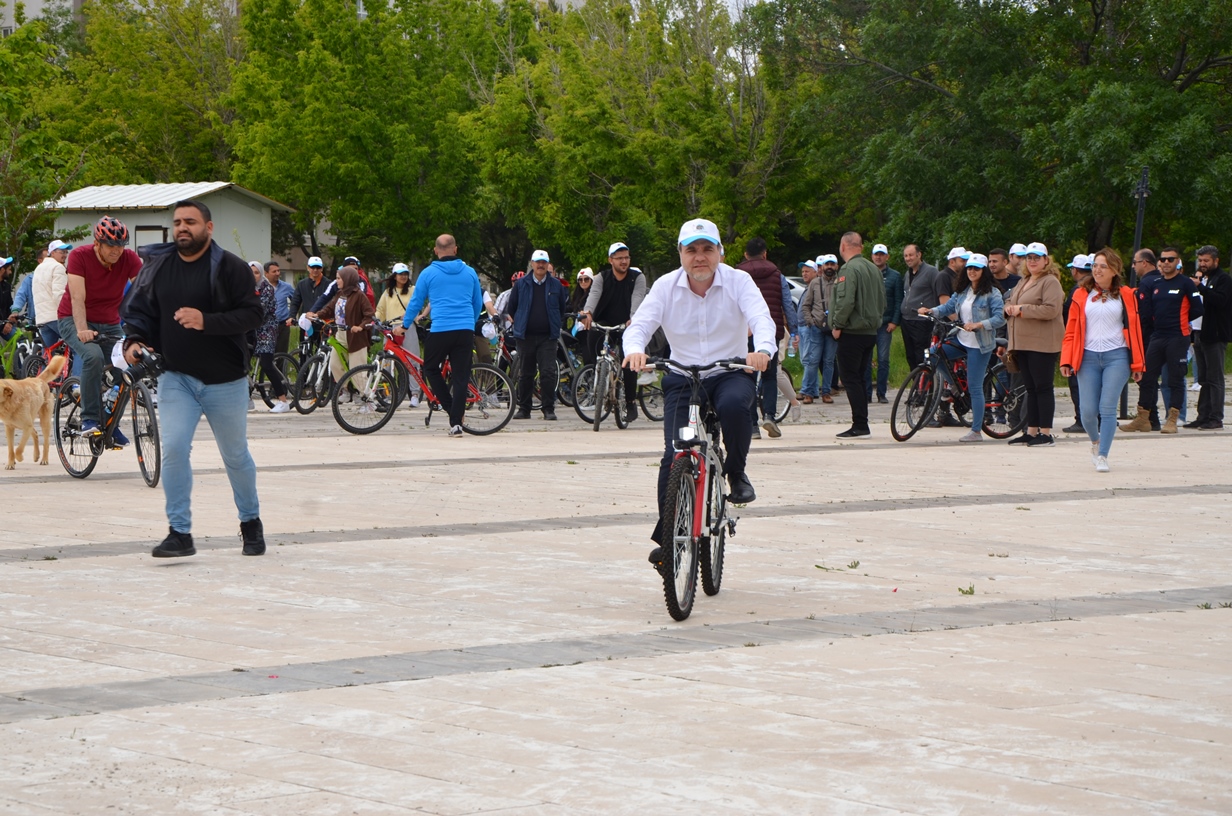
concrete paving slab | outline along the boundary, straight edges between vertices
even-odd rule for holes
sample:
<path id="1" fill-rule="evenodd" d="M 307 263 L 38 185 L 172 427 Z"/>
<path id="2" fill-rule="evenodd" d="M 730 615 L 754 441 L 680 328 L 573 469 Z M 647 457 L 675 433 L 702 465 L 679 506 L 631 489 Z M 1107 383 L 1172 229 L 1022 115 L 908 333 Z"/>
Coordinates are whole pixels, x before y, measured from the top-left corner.
<path id="1" fill-rule="evenodd" d="M 658 578 L 645 562 L 660 429 L 646 423 L 596 434 L 572 420 L 522 425 L 485 439 L 449 440 L 411 414 L 371 438 L 341 435 L 329 417 L 252 417 L 250 428 L 271 552 L 260 560 L 240 557 L 230 486 L 206 431 L 194 445 L 198 557 L 167 566 L 146 553 L 165 527 L 160 493 L 143 488 L 130 457 L 105 456 L 93 477 L 78 483 L 51 468 L 0 473 L 12 506 L 89 505 L 89 530 L 29 515 L 13 519 L 0 553 L 0 813 L 637 813 L 1223 813 L 1232 812 L 1232 664 L 1229 523 L 1223 435 L 1124 435 L 1115 441 L 1112 474 L 1091 473 L 1083 439 L 1028 454 L 993 444 L 970 450 L 931 430 L 897 445 L 880 423 L 866 445 L 836 443 L 842 413 L 830 405 L 753 447 L 749 467 L 760 501 L 742 510 L 720 595 L 699 598 L 692 618 L 680 625 L 666 618 Z M 356 496 L 372 497 L 370 514 L 349 512 Z"/>

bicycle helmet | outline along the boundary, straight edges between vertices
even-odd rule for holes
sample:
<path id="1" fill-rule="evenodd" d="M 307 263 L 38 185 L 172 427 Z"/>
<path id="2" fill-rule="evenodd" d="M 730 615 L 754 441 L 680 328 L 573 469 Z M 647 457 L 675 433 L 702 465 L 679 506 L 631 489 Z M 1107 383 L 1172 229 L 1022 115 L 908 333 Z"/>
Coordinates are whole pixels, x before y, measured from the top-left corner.
<path id="1" fill-rule="evenodd" d="M 94 241 L 99 244 L 123 247 L 127 245 L 129 237 L 129 230 L 123 223 L 111 216 L 103 216 L 97 223 L 94 230 Z"/>

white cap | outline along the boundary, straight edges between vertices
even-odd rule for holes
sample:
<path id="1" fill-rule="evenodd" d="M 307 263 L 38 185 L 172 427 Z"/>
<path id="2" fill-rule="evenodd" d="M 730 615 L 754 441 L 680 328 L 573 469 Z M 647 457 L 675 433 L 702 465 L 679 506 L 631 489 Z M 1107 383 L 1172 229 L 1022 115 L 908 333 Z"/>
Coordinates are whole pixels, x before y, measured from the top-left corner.
<path id="1" fill-rule="evenodd" d="M 825 263 L 827 257 L 824 253 L 816 257 L 815 262 L 818 266 Z"/>
<path id="2" fill-rule="evenodd" d="M 400 262 L 394 265 L 392 269 L 392 273 L 396 275 L 400 273 L 410 274 L 410 270 L 407 264 Z"/>
<path id="3" fill-rule="evenodd" d="M 961 246 L 957 246 L 950 250 L 947 256 L 947 261 L 952 260 L 957 258 L 968 259 L 971 257 L 971 253 Z"/>
<path id="4" fill-rule="evenodd" d="M 593 280 L 594 277 L 592 269 L 590 267 L 585 267 L 578 271 L 577 278 L 580 279 L 584 277 Z"/>
<path id="5" fill-rule="evenodd" d="M 985 255 L 976 253 L 977 254 L 971 254 L 967 261 L 966 265 L 969 267 L 986 268 L 988 263 L 988 259 Z"/>
<path id="6" fill-rule="evenodd" d="M 817 269 L 817 263 L 813 260 L 810 259 L 803 262 L 803 266 L 809 267 L 815 270 Z"/>
<path id="7" fill-rule="evenodd" d="M 609 246 L 607 254 L 609 257 L 617 252 L 621 250 L 628 250 L 627 245 L 622 242 L 615 242 Z"/>
<path id="8" fill-rule="evenodd" d="M 1032 242 L 1026 246 L 1024 254 L 1028 255 L 1033 254 L 1044 256 L 1048 256 L 1048 251 L 1045 245 L 1040 242 Z"/>
<path id="9" fill-rule="evenodd" d="M 544 250 L 536 250 L 532 253 L 531 260 L 532 262 L 539 261 L 550 262 L 549 254 Z"/>
<path id="10" fill-rule="evenodd" d="M 310 256 L 307 261 L 307 267 L 314 267 L 323 268 L 324 265 L 322 259 L 318 256 Z"/>
<path id="11" fill-rule="evenodd" d="M 1071 262 L 1067 264 L 1067 268 L 1076 269 L 1088 270 L 1092 268 L 1092 261 L 1091 257 L 1085 254 L 1079 254 L 1074 256 Z"/>
<path id="12" fill-rule="evenodd" d="M 55 239 L 50 242 L 47 248 L 48 253 L 60 250 L 71 250 L 73 246 L 58 239 Z"/>
<path id="13" fill-rule="evenodd" d="M 872 250 L 872 254 L 877 254 L 879 253 L 888 254 L 888 247 L 884 244 L 878 243 L 873 246 Z"/>
<path id="14" fill-rule="evenodd" d="M 720 236 L 716 225 L 709 220 L 697 218 L 686 222 L 681 227 L 678 238 L 678 244 L 687 245 L 698 240 L 706 240 L 718 246 L 722 245 Z"/>
<path id="15" fill-rule="evenodd" d="M 838 259 L 836 255 L 832 254 L 827 254 L 821 257 L 823 258 L 822 263 L 831 263 L 838 264 Z"/>
<path id="16" fill-rule="evenodd" d="M 1027 255 L 1027 250 L 1025 245 L 1021 243 L 1014 243 L 1009 250 L 1009 254 L 1021 257 Z"/>

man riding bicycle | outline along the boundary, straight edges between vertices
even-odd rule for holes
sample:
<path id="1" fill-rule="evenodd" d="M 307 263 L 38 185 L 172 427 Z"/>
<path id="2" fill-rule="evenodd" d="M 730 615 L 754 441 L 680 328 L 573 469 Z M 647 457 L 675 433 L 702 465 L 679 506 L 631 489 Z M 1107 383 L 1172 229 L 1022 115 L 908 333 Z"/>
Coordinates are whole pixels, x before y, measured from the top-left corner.
<path id="1" fill-rule="evenodd" d="M 590 330 L 592 320 L 602 325 L 613 326 L 627 326 L 646 296 L 646 279 L 640 270 L 631 267 L 631 256 L 628 247 L 621 241 L 610 245 L 608 252 L 610 266 L 594 278 L 585 304 L 583 322 L 585 329 Z M 632 421 L 637 417 L 636 400 L 637 385 L 635 372 L 629 370 L 624 373 L 624 385 L 626 421 Z M 593 358 L 603 341 L 602 332 L 589 333 L 590 353 Z M 616 332 L 614 340 L 619 344 L 621 332 Z"/>
<path id="2" fill-rule="evenodd" d="M 130 232 L 123 223 L 110 216 L 104 216 L 95 225 L 92 244 L 80 246 L 69 253 L 66 264 L 68 285 L 60 301 L 57 314 L 59 333 L 81 362 L 81 432 L 84 437 L 102 436 L 102 412 L 101 383 L 103 370 L 110 362 L 113 348 L 121 337 L 119 308 L 128 284 L 137 277 L 143 263 L 135 251 L 126 248 Z M 112 435 L 112 441 L 120 447 L 129 442 L 117 428 Z"/>
<path id="3" fill-rule="evenodd" d="M 716 224 L 701 218 L 684 223 L 679 234 L 678 245 L 681 267 L 657 280 L 624 334 L 625 367 L 637 373 L 647 366 L 646 346 L 656 329 L 662 328 L 671 347 L 673 359 L 685 365 L 700 365 L 740 357 L 756 371 L 765 371 L 776 348 L 775 325 L 761 292 L 749 275 L 722 262 L 723 250 Z M 748 372 L 717 369 L 704 376 L 704 390 L 720 420 L 731 503 L 744 504 L 757 498 L 745 471 L 753 426 L 752 416 L 755 379 Z M 672 372 L 663 378 L 665 450 L 658 475 L 658 506 L 661 516 L 677 430 L 687 422 L 690 391 L 686 377 Z M 657 546 L 650 554 L 651 564 L 662 564 L 663 550 Z M 661 545 L 660 527 L 657 523 L 651 539 Z M 753 352 L 747 352 L 750 328 L 753 336 Z"/>

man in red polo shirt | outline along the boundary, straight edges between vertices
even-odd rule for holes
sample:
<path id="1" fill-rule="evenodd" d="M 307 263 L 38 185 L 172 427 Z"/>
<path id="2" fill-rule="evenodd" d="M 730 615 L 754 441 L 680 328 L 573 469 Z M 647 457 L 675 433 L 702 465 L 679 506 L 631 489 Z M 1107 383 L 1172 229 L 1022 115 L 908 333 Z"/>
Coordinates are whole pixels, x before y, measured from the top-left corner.
<path id="1" fill-rule="evenodd" d="M 143 263 L 135 252 L 126 248 L 130 232 L 119 220 L 105 215 L 95 226 L 93 243 L 76 248 L 68 256 L 66 264 L 68 283 L 57 312 L 60 334 L 82 362 L 81 377 L 82 436 L 100 436 L 102 419 L 101 379 L 104 368 L 109 364 L 113 347 L 122 338 L 119 309 L 127 284 L 136 277 Z M 112 440 L 118 445 L 127 444 L 127 439 L 116 429 Z"/>

